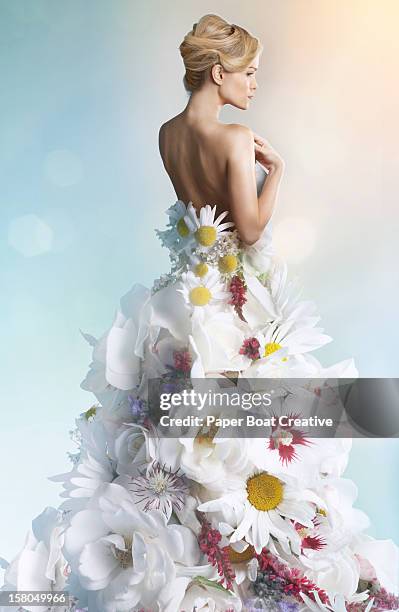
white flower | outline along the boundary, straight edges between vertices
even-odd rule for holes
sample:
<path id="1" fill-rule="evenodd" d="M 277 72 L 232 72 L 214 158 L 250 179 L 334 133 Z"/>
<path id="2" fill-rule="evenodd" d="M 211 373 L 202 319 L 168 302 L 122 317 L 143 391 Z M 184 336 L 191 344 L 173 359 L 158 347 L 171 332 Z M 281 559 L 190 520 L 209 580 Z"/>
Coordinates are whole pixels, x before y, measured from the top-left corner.
<path id="1" fill-rule="evenodd" d="M 247 301 L 242 310 L 245 318 L 252 327 L 262 331 L 267 336 L 267 340 L 288 347 L 290 354 L 301 354 L 320 347 L 332 340 L 329 336 L 322 334 L 323 329 L 314 327 L 320 321 L 320 317 L 315 315 L 316 307 L 313 301 L 299 301 L 293 282 L 288 283 L 286 265 L 276 263 L 264 284 L 252 275 L 244 271 L 244 278 L 247 285 Z"/>
<path id="2" fill-rule="evenodd" d="M 328 592 L 332 591 L 336 591 L 348 598 L 356 594 L 359 582 L 359 564 L 356 558 L 347 546 L 340 548 L 341 542 L 334 543 L 332 539 L 334 535 L 340 538 L 339 530 L 332 533 L 330 529 L 330 536 L 327 531 L 324 535 L 328 544 L 319 550 L 305 549 L 306 555 L 302 554 L 300 558 L 302 563 L 306 568 L 306 576 L 320 588 Z"/>
<path id="3" fill-rule="evenodd" d="M 280 317 L 269 288 L 262 284 L 258 278 L 244 269 L 243 272 L 244 281 L 247 289 L 246 294 L 246 301 L 242 307 L 242 312 L 245 319 L 253 330 L 258 330 L 264 327 L 266 323 L 274 321 Z"/>
<path id="4" fill-rule="evenodd" d="M 156 230 L 156 235 L 160 238 L 162 245 L 177 253 L 184 251 L 184 252 L 188 253 L 195 242 L 192 232 L 187 225 L 184 218 L 187 212 L 186 204 L 180 200 L 177 200 L 174 205 L 173 205 L 166 211 L 169 217 L 168 225 L 168 229 L 160 231 L 161 230 Z"/>
<path id="5" fill-rule="evenodd" d="M 240 585 L 246 581 L 255 582 L 258 572 L 259 565 L 257 559 L 254 557 L 255 553 L 253 546 L 249 545 L 243 540 L 234 543 L 229 545 L 229 541 L 223 536 L 219 547 L 225 546 L 224 541 L 227 540 L 226 544 L 229 546 L 229 559 L 232 564 L 235 576 L 235 584 Z M 219 524 L 219 530 L 222 534 L 227 527 L 227 533 L 231 533 L 229 527 L 225 524 Z"/>
<path id="6" fill-rule="evenodd" d="M 65 555 L 70 562 L 73 571 L 78 574 L 82 585 L 86 590 L 97 591 L 97 604 L 99 609 L 105 612 L 117 612 L 130 610 L 135 607 L 154 607 L 159 600 L 164 600 L 174 587 L 178 574 L 184 576 L 185 568 L 190 572 L 190 566 L 196 565 L 200 555 L 197 541 L 190 530 L 180 525 L 167 525 L 165 516 L 157 510 L 146 513 L 139 510 L 128 492 L 116 483 L 104 486 L 90 501 L 87 509 L 79 512 L 72 518 L 71 523 L 65 534 Z"/>
<path id="7" fill-rule="evenodd" d="M 210 315 L 212 311 L 219 310 L 220 305 L 227 301 L 230 296 L 229 292 L 225 290 L 218 271 L 214 269 L 210 269 L 205 276 L 200 278 L 191 271 L 183 273 L 180 283 L 180 287 L 176 290 L 182 294 L 186 303 L 194 318 L 204 319 L 206 315 Z"/>
<path id="8" fill-rule="evenodd" d="M 303 318 L 301 326 L 298 320 L 291 319 L 281 323 L 274 323 L 269 325 L 260 333 L 256 335 L 264 351 L 262 356 L 266 356 L 280 348 L 287 348 L 288 355 L 293 355 L 305 353 L 316 349 L 324 345 L 332 340 L 329 336 L 324 335 L 321 328 L 314 327 L 314 323 L 315 319 L 309 318 Z"/>
<path id="9" fill-rule="evenodd" d="M 317 603 L 311 600 L 307 595 L 300 591 L 300 595 L 307 606 L 307 608 L 313 612 L 347 612 L 345 597 L 341 594 L 329 594 L 329 604 L 323 604 L 321 600 L 317 591 L 313 591 L 313 594 Z M 371 599 L 365 608 L 364 612 L 368 612 L 372 609 L 373 603 L 373 599 Z"/>
<path id="10" fill-rule="evenodd" d="M 180 443 L 184 446 L 180 456 L 181 468 L 189 478 L 203 485 L 209 490 L 220 492 L 224 487 L 225 480 L 234 474 L 239 478 L 252 467 L 252 463 L 249 459 L 248 452 L 249 441 L 244 438 L 234 438 L 218 437 L 216 433 L 212 431 L 203 433 L 199 431 L 195 438 L 180 438 Z"/>
<path id="11" fill-rule="evenodd" d="M 151 458 L 161 463 L 165 464 L 173 470 L 180 468 L 185 475 L 192 480 L 203 485 L 209 490 L 218 491 L 223 490 L 225 479 L 234 474 L 242 478 L 244 474 L 252 469 L 253 465 L 249 458 L 248 448 L 251 441 L 244 438 L 235 438 L 219 437 L 216 430 L 196 427 L 188 436 L 177 438 L 151 438 L 149 442 Z"/>
<path id="12" fill-rule="evenodd" d="M 144 511 L 154 510 L 152 509 L 160 510 L 166 517 L 169 520 L 174 509 L 178 510 L 182 510 L 184 505 L 185 499 L 188 493 L 188 487 L 179 470 L 173 471 L 160 463 L 153 461 L 133 479 L 127 484 L 127 488 L 132 494 L 137 506 Z"/>
<path id="13" fill-rule="evenodd" d="M 197 244 L 197 248 L 199 252 L 208 250 L 216 241 L 221 234 L 228 228 L 234 226 L 233 222 L 220 223 L 228 215 L 228 211 L 223 211 L 215 220 L 216 204 L 212 209 L 209 204 L 200 208 L 198 219 L 196 210 L 190 201 L 187 208 L 187 214 L 183 217 L 187 226 L 194 234 Z"/>
<path id="14" fill-rule="evenodd" d="M 356 533 L 368 527 L 369 523 L 367 516 L 362 512 L 352 507 L 357 494 L 357 489 L 352 481 L 341 478 L 328 477 L 320 481 L 316 490 L 325 505 L 323 509 L 325 516 L 319 513 L 313 530 L 300 530 L 302 537 L 315 536 L 322 538 L 323 546 L 319 548 L 307 546 L 302 549 L 300 557 L 301 562 L 306 569 L 306 576 L 319 587 L 329 592 L 338 592 L 350 599 L 356 596 L 360 575 L 360 563 L 350 546 Z"/>
<path id="15" fill-rule="evenodd" d="M 135 352 L 134 347 L 137 335 L 137 328 L 132 318 L 127 318 L 118 310 L 113 324 L 107 336 L 106 343 L 106 352 L 105 377 L 108 383 L 119 389 L 126 390 L 132 389 L 139 382 L 140 368 L 141 363 L 140 358 Z"/>
<path id="16" fill-rule="evenodd" d="M 149 326 L 150 308 L 149 301 L 151 292 L 140 284 L 135 284 L 131 290 L 121 298 L 121 306 L 117 311 L 112 327 L 98 340 L 87 334 L 83 334 L 85 338 L 93 347 L 93 361 L 90 365 L 90 370 L 85 380 L 81 383 L 81 387 L 96 393 L 101 402 L 102 396 L 109 385 L 117 389 L 126 390 L 132 389 L 139 382 L 141 360 L 144 355 L 144 347 L 145 341 L 150 331 Z"/>
<path id="17" fill-rule="evenodd" d="M 187 211 L 187 208 L 185 204 L 182 200 L 177 200 L 172 206 L 167 209 L 166 213 L 169 218 L 168 224 L 175 225 L 183 218 Z"/>
<path id="18" fill-rule="evenodd" d="M 299 488 L 294 479 L 283 473 L 276 475 L 262 471 L 251 475 L 245 480 L 237 481 L 231 486 L 233 490 L 216 499 L 201 504 L 198 509 L 207 512 L 219 511 L 225 514 L 232 511 L 236 517 L 236 525 L 232 525 L 231 530 L 230 542 L 233 543 L 245 538 L 248 543 L 252 544 L 258 554 L 268 544 L 270 536 L 277 538 L 288 553 L 290 541 L 293 552 L 299 553 L 300 547 L 300 538 L 291 521 L 291 519 L 305 526 L 313 526 L 312 520 L 315 515 L 315 503 L 324 504 L 311 490 Z"/>
<path id="19" fill-rule="evenodd" d="M 205 373 L 209 374 L 226 371 L 238 371 L 243 370 L 248 367 L 251 362 L 249 358 L 240 354 L 240 349 L 248 332 L 245 324 L 238 320 L 236 316 L 231 312 L 226 313 L 222 312 L 217 312 L 212 314 L 203 321 L 199 320 L 194 320 L 192 326 L 192 334 L 190 338 L 193 350 L 198 360 L 197 365 L 201 364 L 201 368 Z"/>
<path id="20" fill-rule="evenodd" d="M 301 481 L 304 487 L 316 488 L 327 476 L 341 476 L 347 466 L 351 444 L 351 439 L 317 438 L 310 438 L 305 431 L 307 444 L 294 444 L 295 456 L 292 460 L 285 461 L 281 456 L 278 441 L 274 438 L 274 447 L 270 449 L 270 438 L 254 438 L 249 448 L 249 455 L 256 467 L 273 473 L 280 471 L 285 472 Z M 286 436 L 282 443 L 289 442 L 292 429 L 301 432 L 301 428 L 286 428 L 285 432 Z M 273 437 L 276 432 L 272 432 Z"/>
<path id="21" fill-rule="evenodd" d="M 252 335 L 257 339 L 260 345 L 259 350 L 260 358 L 254 360 L 241 375 L 248 378 L 278 378 L 282 377 L 289 378 L 304 378 L 310 376 L 314 368 L 310 361 L 303 358 L 302 354 L 320 347 L 329 342 L 331 338 L 321 333 L 321 328 L 313 328 L 313 322 L 308 321 L 302 328 L 297 325 L 294 330 L 293 321 L 282 323 L 274 322 L 267 325 L 263 330 Z"/>
<path id="22" fill-rule="evenodd" d="M 263 358 L 254 360 L 246 370 L 242 372 L 242 376 L 246 378 L 312 378 L 316 379 L 341 378 L 358 378 L 358 372 L 353 359 L 348 359 L 326 368 L 323 367 L 314 356 L 309 353 L 290 355 L 288 353 L 288 347 L 281 347 L 279 350 L 271 351 L 268 356 Z"/>
<path id="23" fill-rule="evenodd" d="M 162 328 L 169 330 L 170 334 L 178 341 L 186 344 L 191 330 L 190 314 L 182 295 L 178 290 L 182 283 L 178 281 L 175 283 L 167 286 L 156 292 L 151 298 L 151 328 L 158 329 Z"/>
<path id="24" fill-rule="evenodd" d="M 209 269 L 209 267 L 201 257 L 194 253 L 192 253 L 189 257 L 189 262 L 192 267 L 192 271 L 198 276 L 204 276 L 207 272 Z M 201 266 L 198 268 L 197 270 L 197 266 Z"/>
<path id="25" fill-rule="evenodd" d="M 340 534 L 340 538 L 348 543 L 354 535 L 366 529 L 370 526 L 370 521 L 367 515 L 362 511 L 352 506 L 358 496 L 358 490 L 356 485 L 352 480 L 332 475 L 321 480 L 317 489 L 317 493 L 324 501 L 326 510 L 333 528 Z"/>
<path id="26" fill-rule="evenodd" d="M 359 374 L 354 362 L 353 358 L 346 359 L 331 366 L 325 367 L 312 355 L 308 353 L 296 357 L 300 358 L 307 370 L 307 376 L 311 378 L 357 378 Z"/>
<path id="27" fill-rule="evenodd" d="M 124 424 L 116 435 L 113 452 L 114 452 L 116 465 L 115 468 L 117 473 L 122 476 L 137 476 L 141 467 L 148 462 L 147 441 L 147 430 L 143 427 L 137 424 Z"/>
<path id="28" fill-rule="evenodd" d="M 297 355 L 288 355 L 288 347 L 276 347 L 270 342 L 267 356 L 256 359 L 239 375 L 246 379 L 293 378 L 306 378 L 310 369 L 307 363 Z"/>
<path id="29" fill-rule="evenodd" d="M 69 566 L 62 553 L 62 549 L 64 542 L 64 536 L 65 524 L 62 512 L 48 506 L 43 512 L 32 521 L 32 530 L 27 534 L 23 549 L 9 565 L 6 570 L 4 578 L 8 586 L 18 591 L 58 591 L 64 589 L 69 573 Z M 24 609 L 34 612 L 44 612 L 48 610 L 48 606 L 30 606 L 24 604 Z"/>
<path id="30" fill-rule="evenodd" d="M 111 459 L 108 452 L 108 446 L 106 433 L 102 421 L 96 418 L 89 421 L 85 417 L 75 420 L 81 436 L 81 442 L 79 459 L 70 472 L 56 475 L 48 478 L 54 482 L 62 482 L 64 490 L 59 496 L 67 499 L 61 504 L 60 509 L 75 512 L 85 507 L 88 500 L 102 484 L 111 482 L 115 476 Z"/>
<path id="31" fill-rule="evenodd" d="M 373 538 L 367 534 L 359 534 L 353 540 L 351 547 L 357 557 L 362 569 L 364 566 L 362 562 L 367 562 L 372 572 L 372 576 L 363 576 L 362 571 L 360 577 L 367 579 L 372 578 L 378 580 L 379 584 L 389 592 L 398 595 L 399 593 L 399 547 L 391 540 L 378 540 Z"/>

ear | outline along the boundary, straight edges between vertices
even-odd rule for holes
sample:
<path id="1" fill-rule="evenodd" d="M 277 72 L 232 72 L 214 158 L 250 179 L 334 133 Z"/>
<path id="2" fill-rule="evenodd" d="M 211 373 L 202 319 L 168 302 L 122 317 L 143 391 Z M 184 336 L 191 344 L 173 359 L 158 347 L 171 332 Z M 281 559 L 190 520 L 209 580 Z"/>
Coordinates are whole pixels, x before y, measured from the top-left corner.
<path id="1" fill-rule="evenodd" d="M 211 71 L 211 77 L 213 80 L 217 85 L 221 85 L 223 80 L 224 72 L 224 70 L 221 64 L 216 64 L 212 66 Z"/>

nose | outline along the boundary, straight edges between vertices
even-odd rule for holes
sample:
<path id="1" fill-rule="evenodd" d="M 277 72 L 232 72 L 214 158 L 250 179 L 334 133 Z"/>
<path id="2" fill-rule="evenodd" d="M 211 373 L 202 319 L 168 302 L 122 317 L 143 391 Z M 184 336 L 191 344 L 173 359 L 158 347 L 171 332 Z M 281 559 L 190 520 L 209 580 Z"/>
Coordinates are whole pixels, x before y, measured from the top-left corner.
<path id="1" fill-rule="evenodd" d="M 252 87 L 252 91 L 253 89 L 254 91 L 258 88 L 258 84 L 256 80 L 256 79 L 254 79 Z"/>

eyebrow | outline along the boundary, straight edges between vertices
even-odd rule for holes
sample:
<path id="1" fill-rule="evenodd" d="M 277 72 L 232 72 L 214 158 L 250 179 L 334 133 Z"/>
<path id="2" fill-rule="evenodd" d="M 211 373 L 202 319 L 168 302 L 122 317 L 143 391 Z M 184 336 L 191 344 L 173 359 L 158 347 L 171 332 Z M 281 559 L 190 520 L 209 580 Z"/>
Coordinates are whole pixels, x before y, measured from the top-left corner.
<path id="1" fill-rule="evenodd" d="M 248 69 L 252 69 L 257 70 L 258 68 L 253 66 L 249 66 Z"/>

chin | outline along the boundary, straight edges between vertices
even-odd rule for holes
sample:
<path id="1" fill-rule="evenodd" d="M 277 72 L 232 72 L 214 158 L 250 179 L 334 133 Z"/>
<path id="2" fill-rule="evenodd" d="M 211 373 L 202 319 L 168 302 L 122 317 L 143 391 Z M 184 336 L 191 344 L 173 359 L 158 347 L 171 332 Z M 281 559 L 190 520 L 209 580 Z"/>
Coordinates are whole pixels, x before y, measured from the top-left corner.
<path id="1" fill-rule="evenodd" d="M 249 106 L 249 100 L 245 101 L 247 102 L 234 103 L 234 106 L 239 109 L 242 110 L 247 110 Z"/>

